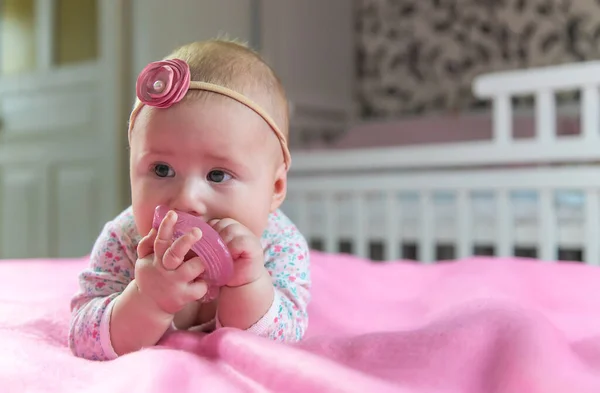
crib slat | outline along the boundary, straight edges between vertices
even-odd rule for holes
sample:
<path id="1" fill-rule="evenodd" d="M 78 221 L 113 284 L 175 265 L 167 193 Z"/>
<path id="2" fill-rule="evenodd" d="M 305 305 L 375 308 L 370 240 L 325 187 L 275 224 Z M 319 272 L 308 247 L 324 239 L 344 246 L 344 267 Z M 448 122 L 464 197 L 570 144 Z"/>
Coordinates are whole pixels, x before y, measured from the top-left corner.
<path id="1" fill-rule="evenodd" d="M 400 221 L 398 205 L 397 194 L 395 191 L 390 191 L 386 193 L 386 217 L 387 229 L 385 250 L 386 254 L 385 259 L 389 261 L 394 261 L 400 258 L 399 246 L 401 239 Z"/>
<path id="2" fill-rule="evenodd" d="M 496 195 L 497 201 L 497 216 L 496 220 L 497 226 L 497 231 L 496 254 L 501 257 L 508 257 L 513 255 L 513 240 L 511 234 L 511 230 L 513 214 L 510 199 L 509 190 L 505 189 L 498 190 Z"/>
<path id="3" fill-rule="evenodd" d="M 335 217 L 336 211 L 334 203 L 334 194 L 329 192 L 328 192 L 323 194 L 323 199 L 325 215 L 325 249 L 327 252 L 334 253 L 338 251 L 337 241 L 339 237 L 337 232 L 337 228 L 335 224 Z"/>
<path id="4" fill-rule="evenodd" d="M 434 262 L 434 251 L 433 232 L 434 228 L 433 221 L 433 210 L 434 210 L 432 198 L 432 193 L 429 191 L 422 191 L 420 195 L 420 210 L 421 228 L 419 240 L 419 260 L 424 263 L 430 263 Z"/>
<path id="5" fill-rule="evenodd" d="M 583 90 L 581 105 L 581 118 L 582 128 L 581 133 L 583 138 L 589 141 L 597 141 L 599 136 L 600 124 L 600 116 L 598 109 L 600 106 L 600 93 L 596 85 L 586 86 Z"/>
<path id="6" fill-rule="evenodd" d="M 472 219 L 470 201 L 470 195 L 469 190 L 462 189 L 457 192 L 457 213 L 458 217 L 457 224 L 457 232 L 458 236 L 457 243 L 457 258 L 465 258 L 472 255 Z"/>
<path id="7" fill-rule="evenodd" d="M 366 235 L 365 231 L 366 223 L 366 210 L 364 196 L 362 193 L 356 192 L 352 194 L 354 213 L 354 234 L 353 243 L 356 248 L 356 255 L 363 258 L 368 258 L 366 247 Z"/>
<path id="8" fill-rule="evenodd" d="M 493 137 L 496 144 L 509 144 L 512 139 L 512 124 L 513 120 L 512 109 L 512 104 L 510 96 L 506 95 L 497 95 L 493 101 Z"/>
<path id="9" fill-rule="evenodd" d="M 536 130 L 536 138 L 542 143 L 549 143 L 556 139 L 556 112 L 555 97 L 553 91 L 549 90 L 537 91 L 536 98 L 535 114 Z"/>
<path id="10" fill-rule="evenodd" d="M 544 189 L 539 192 L 538 211 L 538 248 L 540 251 L 540 259 L 546 261 L 556 261 L 558 258 L 558 250 L 556 238 L 556 229 L 557 219 L 555 206 L 553 202 L 553 191 L 550 189 Z"/>
<path id="11" fill-rule="evenodd" d="M 588 265 L 600 265 L 599 241 L 600 235 L 600 199 L 597 189 L 591 189 L 586 192 L 585 199 L 585 242 L 584 259 Z"/>

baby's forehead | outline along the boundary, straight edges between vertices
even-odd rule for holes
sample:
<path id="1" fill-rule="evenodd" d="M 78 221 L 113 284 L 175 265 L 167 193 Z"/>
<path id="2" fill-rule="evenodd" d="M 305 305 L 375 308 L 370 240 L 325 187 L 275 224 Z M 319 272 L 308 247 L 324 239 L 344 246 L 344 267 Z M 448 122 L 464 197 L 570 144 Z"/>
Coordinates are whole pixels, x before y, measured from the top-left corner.
<path id="1" fill-rule="evenodd" d="M 271 156 L 273 151 L 278 152 L 282 149 L 274 129 L 280 129 L 287 140 L 287 102 L 278 89 L 273 83 L 263 83 L 246 75 L 238 75 L 229 80 L 229 86 L 222 86 L 240 94 L 251 101 L 251 105 L 227 95 L 202 89 L 190 89 L 182 101 L 171 108 L 159 108 L 143 107 L 136 125 L 142 125 L 146 130 L 146 136 L 161 139 L 165 137 L 163 129 L 181 128 L 182 124 L 177 119 L 181 105 L 194 107 L 192 118 L 202 117 L 198 120 L 189 118 L 190 112 L 185 113 L 191 121 L 185 128 L 205 137 L 204 128 L 210 123 L 218 123 L 209 125 L 209 129 L 223 123 L 219 135 L 229 149 L 250 149 L 254 151 L 260 151 L 262 155 Z M 190 147 L 198 143 L 207 144 L 207 147 L 220 145 L 218 140 L 206 142 L 206 138 L 195 138 L 194 143 L 186 142 Z M 237 131 L 253 127 L 252 134 L 242 134 L 234 132 L 234 138 L 228 138 L 229 130 Z M 267 121 L 259 112 L 264 111 L 276 125 L 273 129 Z M 172 134 L 175 139 L 186 139 L 190 135 Z M 174 111 L 174 117 L 167 114 Z"/>
<path id="2" fill-rule="evenodd" d="M 165 109 L 145 107 L 140 113 L 140 118 L 135 127 L 133 134 L 137 134 L 142 137 L 141 143 L 145 145 L 162 146 L 174 145 L 191 150 L 220 150 L 225 152 L 241 150 L 249 152 L 255 151 L 266 152 L 277 151 L 280 147 L 277 137 L 266 121 L 251 109 L 236 101 L 224 96 L 212 95 L 213 96 L 186 101 L 182 106 Z"/>

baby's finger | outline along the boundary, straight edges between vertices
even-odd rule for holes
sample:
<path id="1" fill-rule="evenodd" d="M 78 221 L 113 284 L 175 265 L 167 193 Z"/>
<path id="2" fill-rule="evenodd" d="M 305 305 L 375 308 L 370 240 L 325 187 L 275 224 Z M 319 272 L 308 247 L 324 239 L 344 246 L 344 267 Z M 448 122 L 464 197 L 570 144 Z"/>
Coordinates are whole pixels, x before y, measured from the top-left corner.
<path id="1" fill-rule="evenodd" d="M 137 250 L 138 258 L 144 258 L 154 252 L 154 242 L 157 232 L 153 227 L 150 232 L 146 236 L 142 238 L 138 245 Z"/>
<path id="2" fill-rule="evenodd" d="M 194 300 L 199 300 L 203 298 L 206 294 L 208 290 L 208 286 L 206 282 L 203 280 L 198 280 L 193 282 L 192 282 L 187 286 L 187 290 L 190 297 Z"/>
<path id="3" fill-rule="evenodd" d="M 243 226 L 237 222 L 233 221 L 222 228 L 219 232 L 219 236 L 222 238 L 223 242 L 229 246 L 230 242 L 240 237 L 247 237 L 249 231 Z"/>
<path id="4" fill-rule="evenodd" d="M 172 243 L 173 231 L 174 225 L 177 219 L 177 214 L 173 211 L 169 211 L 161 223 L 158 229 L 157 235 L 154 244 L 154 251 L 158 259 L 161 261 L 165 253 Z"/>
<path id="5" fill-rule="evenodd" d="M 181 265 L 186 255 L 194 244 L 202 238 L 202 231 L 198 228 L 194 228 L 192 231 L 176 239 L 167 250 L 162 259 L 163 267 L 167 270 L 175 270 Z"/>
<path id="6" fill-rule="evenodd" d="M 185 282 L 189 282 L 194 280 L 201 274 L 205 271 L 204 263 L 199 257 L 195 257 L 181 264 L 176 270 L 177 280 Z"/>
<path id="7" fill-rule="evenodd" d="M 258 258 L 262 253 L 262 249 L 255 239 L 249 236 L 239 236 L 232 239 L 227 245 L 231 255 L 234 260 L 242 256 L 248 259 Z"/>
<path id="8" fill-rule="evenodd" d="M 225 228 L 233 224 L 237 224 L 238 222 L 232 219 L 228 218 L 224 218 L 224 219 L 213 220 L 209 221 L 209 225 L 211 225 L 215 231 L 220 232 Z"/>

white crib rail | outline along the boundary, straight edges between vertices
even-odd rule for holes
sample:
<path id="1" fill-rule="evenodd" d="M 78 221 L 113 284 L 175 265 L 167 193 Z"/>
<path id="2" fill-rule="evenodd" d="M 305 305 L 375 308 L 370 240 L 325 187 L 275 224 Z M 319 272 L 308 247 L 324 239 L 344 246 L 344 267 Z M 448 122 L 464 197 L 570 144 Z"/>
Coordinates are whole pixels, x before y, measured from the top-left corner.
<path id="1" fill-rule="evenodd" d="M 484 236 L 494 248 L 496 256 L 513 256 L 515 246 L 531 246 L 537 250 L 537 258 L 547 261 L 557 261 L 559 248 L 573 248 L 582 250 L 584 263 L 600 265 L 600 168 L 591 166 L 529 169 L 423 171 L 389 174 L 376 172 L 348 175 L 295 176 L 290 179 L 287 198 L 283 209 L 296 223 L 308 239 L 318 238 L 323 241 L 324 251 L 339 252 L 339 241 L 351 241 L 353 248 L 352 253 L 364 257 L 371 257 L 369 249 L 374 241 L 384 246 L 383 260 L 395 260 L 401 257 L 400 244 L 410 239 L 406 229 L 412 228 L 412 242 L 417 244 L 419 260 L 425 263 L 433 262 L 437 259 L 435 248 L 437 244 L 451 244 L 455 250 L 455 256 L 461 258 L 473 255 L 477 238 L 482 238 L 482 232 L 492 231 Z M 581 204 L 580 220 L 559 223 L 559 207 L 554 200 L 555 192 L 575 190 L 584 194 L 586 202 Z M 517 205 L 511 199 L 510 193 L 523 190 L 537 192 L 536 209 L 525 206 L 523 211 L 534 212 L 535 222 L 515 223 Z M 487 191 L 493 194 L 496 204 L 494 217 L 482 218 L 477 212 L 473 192 Z M 455 196 L 454 204 L 441 210 L 434 197 L 435 192 L 448 192 Z M 419 195 L 419 205 L 405 205 L 398 196 L 413 192 Z M 417 231 L 406 219 L 407 215 L 413 217 L 418 224 Z M 440 212 L 450 212 L 447 217 Z"/>
<path id="2" fill-rule="evenodd" d="M 582 92 L 581 111 L 581 117 L 582 129 L 580 143 L 598 143 L 600 124 L 600 93 L 598 88 L 600 84 L 600 62 L 596 61 L 578 63 L 490 74 L 481 76 L 474 81 L 473 88 L 475 95 L 484 98 L 491 98 L 493 106 L 494 132 L 495 144 L 511 144 L 512 126 L 512 117 L 510 101 L 511 97 L 531 94 L 535 95 L 536 111 L 535 115 L 537 143 L 548 145 L 555 143 L 556 131 L 556 110 L 555 93 L 567 90 L 577 90 Z"/>
<path id="3" fill-rule="evenodd" d="M 372 149 L 353 149 L 318 151 L 294 151 L 291 173 L 318 173 L 324 170 L 333 172 L 381 169 L 393 169 L 430 168 L 512 164 L 517 163 L 586 162 L 600 160 L 600 62 L 595 61 L 484 75 L 476 79 L 473 86 L 475 95 L 483 99 L 491 99 L 493 109 L 493 140 L 441 144 L 424 146 L 401 146 Z M 556 136 L 556 93 L 566 91 L 581 91 L 580 114 L 582 129 L 580 135 Z M 515 139 L 512 132 L 513 116 L 512 97 L 532 94 L 535 98 L 536 137 L 531 139 Z"/>

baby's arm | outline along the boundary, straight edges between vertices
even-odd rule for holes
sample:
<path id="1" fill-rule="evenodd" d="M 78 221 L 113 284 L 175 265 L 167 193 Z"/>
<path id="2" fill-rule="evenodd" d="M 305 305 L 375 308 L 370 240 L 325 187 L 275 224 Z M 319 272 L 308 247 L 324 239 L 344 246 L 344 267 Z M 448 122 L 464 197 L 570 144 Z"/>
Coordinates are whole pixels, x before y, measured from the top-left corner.
<path id="1" fill-rule="evenodd" d="M 105 360 L 117 357 L 112 346 L 110 336 L 110 318 L 117 296 L 126 288 L 133 278 L 135 254 L 133 250 L 134 244 L 124 231 L 117 218 L 105 225 L 92 250 L 90 257 L 89 266 L 79 275 L 79 291 L 71 301 L 71 321 L 69 333 L 69 345 L 72 352 L 77 356 L 94 360 Z"/>
<path id="2" fill-rule="evenodd" d="M 165 333 L 171 325 L 173 320 L 173 315 L 166 313 L 161 310 L 147 297 L 141 295 L 135 281 L 131 281 L 125 289 L 115 300 L 111 318 L 110 319 L 110 334 L 112 346 L 115 354 L 119 356 L 128 353 L 137 351 L 145 347 L 150 347 L 155 345 Z"/>
<path id="3" fill-rule="evenodd" d="M 265 277 L 254 283 L 238 288 L 223 288 L 219 303 L 225 303 L 225 297 L 247 300 L 255 296 L 255 305 L 267 311 L 262 317 L 246 330 L 271 339 L 281 341 L 299 341 L 304 336 L 308 323 L 307 305 L 310 299 L 310 288 L 309 251 L 305 240 L 291 221 L 280 212 L 276 212 L 265 235 L 268 246 L 265 251 L 266 261 L 265 266 L 267 273 Z M 217 317 L 217 327 L 222 327 L 221 322 Z M 270 301 L 265 307 L 262 303 L 266 300 Z M 251 312 L 240 308 L 239 312 Z M 229 303 L 234 304 L 238 303 L 230 299 Z"/>
<path id="4" fill-rule="evenodd" d="M 72 317 L 69 333 L 69 347 L 76 356 L 94 360 L 108 360 L 130 351 L 155 344 L 170 325 L 170 321 L 159 312 L 153 313 L 148 301 L 138 293 L 134 278 L 134 269 L 136 257 L 136 244 L 131 238 L 132 218 L 125 213 L 106 225 L 95 244 L 90 257 L 90 264 L 79 276 L 80 289 L 71 302 Z"/>

